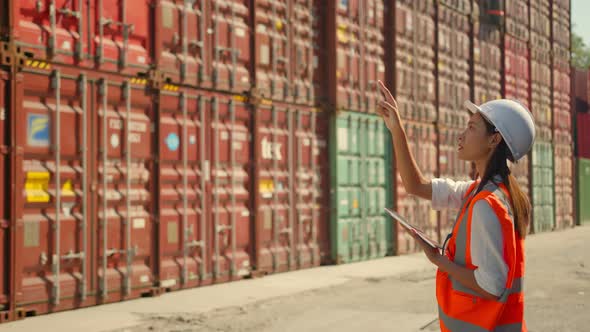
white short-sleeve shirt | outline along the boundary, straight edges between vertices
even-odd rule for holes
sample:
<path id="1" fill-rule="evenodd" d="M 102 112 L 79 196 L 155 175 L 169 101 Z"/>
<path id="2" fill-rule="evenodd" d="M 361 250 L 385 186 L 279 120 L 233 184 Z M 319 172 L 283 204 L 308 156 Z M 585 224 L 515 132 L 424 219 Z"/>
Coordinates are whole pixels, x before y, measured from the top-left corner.
<path id="1" fill-rule="evenodd" d="M 471 245 L 471 254 L 472 264 L 478 268 L 474 271 L 477 284 L 483 289 L 489 293 L 498 296 L 502 294 L 505 289 L 508 271 L 508 267 L 505 262 L 503 256 L 503 238 L 501 226 L 497 216 L 490 205 L 485 201 L 480 200 L 476 202 L 473 208 L 472 218 Z M 455 181 L 448 179 L 432 179 L 432 205 L 434 210 L 451 209 L 459 210 L 467 190 L 474 181 Z"/>

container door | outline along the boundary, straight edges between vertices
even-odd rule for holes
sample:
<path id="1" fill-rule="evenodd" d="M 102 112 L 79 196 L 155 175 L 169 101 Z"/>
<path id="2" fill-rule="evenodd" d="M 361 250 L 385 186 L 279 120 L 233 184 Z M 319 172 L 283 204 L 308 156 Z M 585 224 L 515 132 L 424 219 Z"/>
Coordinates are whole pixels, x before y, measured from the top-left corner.
<path id="1" fill-rule="evenodd" d="M 93 122 L 96 133 L 96 146 L 93 156 L 96 167 L 95 174 L 97 193 L 95 218 L 98 226 L 96 231 L 99 290 L 98 299 L 103 302 L 118 301 L 139 296 L 143 293 L 149 292 L 154 282 L 154 235 L 155 229 L 153 216 L 156 203 L 151 194 L 154 184 L 154 139 L 152 134 L 154 126 L 154 113 L 152 97 L 144 85 L 144 80 L 122 80 L 117 77 L 105 77 L 98 82 L 95 103 L 96 112 Z"/>
<path id="2" fill-rule="evenodd" d="M 17 246 L 18 263 L 16 273 L 17 305 L 27 311 L 42 313 L 87 305 L 94 287 L 92 283 L 90 246 L 92 233 L 89 183 L 90 179 L 89 146 L 90 129 L 89 92 L 88 77 L 78 72 L 71 74 L 62 69 L 40 71 L 26 71 L 19 86 L 16 112 L 21 116 L 18 120 L 19 142 L 23 142 L 23 161 L 17 165 L 23 177 L 22 182 L 16 178 L 17 188 L 21 186 L 22 216 L 19 216 L 16 241 Z"/>
<path id="3" fill-rule="evenodd" d="M 153 193 L 154 197 L 159 197 L 159 208 L 156 212 L 159 216 L 159 286 L 168 289 L 192 287 L 205 284 L 211 281 L 211 260 L 209 256 L 211 246 L 210 205 L 210 161 L 209 156 L 211 139 L 206 96 L 197 94 L 195 91 L 182 89 L 181 91 L 168 91 L 164 90 L 160 92 L 157 138 L 159 155 L 158 184 Z"/>

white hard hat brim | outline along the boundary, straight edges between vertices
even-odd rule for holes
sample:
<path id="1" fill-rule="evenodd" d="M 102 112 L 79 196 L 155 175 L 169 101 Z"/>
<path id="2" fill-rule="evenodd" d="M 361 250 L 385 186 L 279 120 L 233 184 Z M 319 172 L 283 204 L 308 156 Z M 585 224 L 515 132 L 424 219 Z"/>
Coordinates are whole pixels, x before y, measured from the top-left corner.
<path id="1" fill-rule="evenodd" d="M 464 102 L 464 107 L 466 107 L 468 111 L 472 114 L 478 113 L 482 115 L 482 118 L 483 116 L 485 120 L 493 125 L 495 125 L 489 118 L 482 110 L 479 106 L 468 100 L 467 100 L 465 101 Z"/>

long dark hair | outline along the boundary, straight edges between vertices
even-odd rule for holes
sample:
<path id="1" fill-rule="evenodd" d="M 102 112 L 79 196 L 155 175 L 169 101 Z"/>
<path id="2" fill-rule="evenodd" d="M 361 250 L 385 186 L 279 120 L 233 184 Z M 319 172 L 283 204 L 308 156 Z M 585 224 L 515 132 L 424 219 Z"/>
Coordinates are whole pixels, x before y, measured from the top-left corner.
<path id="1" fill-rule="evenodd" d="M 507 163 L 508 160 L 515 161 L 504 139 L 503 138 L 496 148 L 489 161 L 486 168 L 485 173 L 482 177 L 477 191 L 480 192 L 489 180 L 495 183 L 494 178 L 497 175 L 501 177 L 502 181 L 506 186 L 510 194 L 511 199 L 510 202 L 513 212 L 515 229 L 517 233 L 521 238 L 525 238 L 529 227 L 531 211 L 531 206 L 528 198 L 521 189 L 515 177 L 512 175 Z M 496 127 L 484 118 L 486 126 L 487 134 L 490 135 L 497 133 Z"/>

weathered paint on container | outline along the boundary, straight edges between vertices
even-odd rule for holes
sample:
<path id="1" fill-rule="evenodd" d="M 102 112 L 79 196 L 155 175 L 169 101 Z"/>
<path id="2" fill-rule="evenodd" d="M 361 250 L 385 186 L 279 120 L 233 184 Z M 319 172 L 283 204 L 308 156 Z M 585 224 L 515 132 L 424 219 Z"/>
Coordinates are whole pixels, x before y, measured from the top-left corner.
<path id="1" fill-rule="evenodd" d="M 256 263 L 257 272 L 271 273 L 304 268 L 319 265 L 321 261 L 319 229 L 326 212 L 319 203 L 329 195 L 327 183 L 323 183 L 321 176 L 323 169 L 327 165 L 323 162 L 327 152 L 327 135 L 323 137 L 318 135 L 318 124 L 321 120 L 321 115 L 311 108 L 277 103 L 268 103 L 257 106 L 254 135 L 256 162 L 255 186 L 256 194 L 255 202 L 256 218 Z"/>
<path id="2" fill-rule="evenodd" d="M 561 141 L 556 140 L 554 154 L 555 152 L 555 211 L 556 215 L 555 224 L 555 229 L 562 229 L 574 226 L 574 216 L 573 187 L 574 183 L 573 172 L 574 168 L 573 161 L 573 150 L 571 138 L 568 132 L 559 134 L 565 138 Z"/>
<path id="3" fill-rule="evenodd" d="M 388 193 L 391 189 L 390 170 L 387 156 L 389 135 L 387 134 L 381 118 L 373 115 L 367 115 L 360 113 L 347 112 L 332 116 L 330 145 L 332 190 L 332 214 L 331 218 L 332 254 L 335 263 L 339 264 L 370 259 L 384 256 L 391 251 L 391 222 L 384 212 L 384 208 L 392 205 L 388 200 Z"/>
<path id="4" fill-rule="evenodd" d="M 578 174 L 577 182 L 578 180 L 577 186 L 578 190 L 577 195 L 577 206 L 578 210 L 577 214 L 578 218 L 578 224 L 590 224 L 590 204 L 587 203 L 590 202 L 590 159 L 578 158 L 577 161 L 577 176 Z"/>

